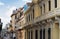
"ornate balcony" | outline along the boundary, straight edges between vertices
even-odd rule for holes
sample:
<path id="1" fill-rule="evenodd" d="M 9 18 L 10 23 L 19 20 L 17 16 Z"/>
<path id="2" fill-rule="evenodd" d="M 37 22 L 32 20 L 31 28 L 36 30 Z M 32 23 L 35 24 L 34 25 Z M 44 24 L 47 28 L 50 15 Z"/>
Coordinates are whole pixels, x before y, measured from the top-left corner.
<path id="1" fill-rule="evenodd" d="M 57 8 L 47 13 L 40 16 L 35 19 L 34 18 L 34 23 L 39 22 L 43 20 L 45 20 L 56 16 L 60 16 L 60 8 Z"/>
<path id="2" fill-rule="evenodd" d="M 24 28 L 22 27 L 24 26 L 20 26 L 15 29 L 17 30 Z"/>
<path id="3" fill-rule="evenodd" d="M 30 21 L 32 22 L 29 22 L 25 23 L 24 27 L 29 26 L 27 25 L 33 24 L 37 22 L 39 22 L 47 19 L 52 18 L 56 16 L 60 16 L 60 8 L 57 8 L 53 10 L 40 16 L 38 17 L 33 20 Z"/>

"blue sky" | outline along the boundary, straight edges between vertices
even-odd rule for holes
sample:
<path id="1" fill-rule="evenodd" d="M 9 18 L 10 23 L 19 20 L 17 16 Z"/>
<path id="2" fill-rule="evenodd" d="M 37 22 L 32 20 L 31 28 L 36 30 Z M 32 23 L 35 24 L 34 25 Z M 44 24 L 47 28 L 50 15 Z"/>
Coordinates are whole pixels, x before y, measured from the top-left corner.
<path id="1" fill-rule="evenodd" d="M 10 15 L 13 13 L 11 12 L 17 8 L 19 8 L 23 6 L 28 2 L 31 2 L 31 0 L 0 0 L 0 17 L 2 20 L 3 24 L 3 28 L 7 27 L 5 26 L 8 22 L 9 24 L 10 18 L 11 20 Z"/>

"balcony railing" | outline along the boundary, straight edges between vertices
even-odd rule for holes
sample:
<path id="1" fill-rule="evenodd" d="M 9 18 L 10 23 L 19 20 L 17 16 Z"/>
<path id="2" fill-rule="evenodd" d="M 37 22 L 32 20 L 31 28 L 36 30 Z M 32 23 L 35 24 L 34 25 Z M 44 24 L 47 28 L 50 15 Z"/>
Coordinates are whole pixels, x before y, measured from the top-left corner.
<path id="1" fill-rule="evenodd" d="M 22 27 L 24 26 L 20 26 L 15 29 L 17 30 L 24 28 Z"/>
<path id="2" fill-rule="evenodd" d="M 51 11 L 47 13 L 42 15 L 43 16 L 40 16 L 35 19 L 34 18 L 34 23 L 44 20 L 57 16 L 59 16 L 60 14 L 60 8 L 56 8 L 56 9 Z"/>
<path id="3" fill-rule="evenodd" d="M 57 8 L 53 10 L 40 16 L 31 21 L 31 24 L 33 24 L 37 22 L 41 22 L 40 21 L 48 19 L 56 16 L 60 16 L 60 8 Z M 28 22 L 23 26 L 26 26 L 30 24 L 30 22 Z"/>

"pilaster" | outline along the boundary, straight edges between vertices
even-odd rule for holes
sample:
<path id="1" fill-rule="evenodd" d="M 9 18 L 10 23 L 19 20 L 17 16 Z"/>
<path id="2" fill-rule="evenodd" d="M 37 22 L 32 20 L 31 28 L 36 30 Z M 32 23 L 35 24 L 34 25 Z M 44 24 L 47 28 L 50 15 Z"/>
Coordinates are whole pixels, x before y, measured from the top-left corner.
<path id="1" fill-rule="evenodd" d="M 58 34 L 59 39 L 60 39 L 60 17 L 58 17 L 56 16 L 55 18 L 58 22 L 59 32 L 59 36 Z"/>
<path id="2" fill-rule="evenodd" d="M 46 26 L 45 31 L 45 39 L 48 39 L 48 28 Z"/>
<path id="3" fill-rule="evenodd" d="M 33 30 L 33 39 L 35 39 L 35 30 Z"/>
<path id="4" fill-rule="evenodd" d="M 59 21 L 59 39 L 60 39 L 60 19 Z"/>
<path id="5" fill-rule="evenodd" d="M 42 28 L 42 39 L 43 39 L 43 26 Z"/>

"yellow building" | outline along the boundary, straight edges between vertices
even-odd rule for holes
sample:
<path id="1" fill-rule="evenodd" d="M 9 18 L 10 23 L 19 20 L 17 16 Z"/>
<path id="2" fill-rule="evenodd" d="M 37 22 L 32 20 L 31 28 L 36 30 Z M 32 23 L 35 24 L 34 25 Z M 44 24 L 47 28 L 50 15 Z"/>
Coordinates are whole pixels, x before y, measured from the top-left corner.
<path id="1" fill-rule="evenodd" d="M 28 9 L 25 13 L 24 15 L 26 18 L 26 22 L 24 26 L 26 26 L 24 28 L 26 31 L 26 39 L 60 39 L 59 35 L 60 37 L 60 32 L 59 34 L 60 30 L 60 7 L 59 3 L 60 5 L 60 0 L 32 0 L 32 3 L 31 3 L 29 8 Z"/>

